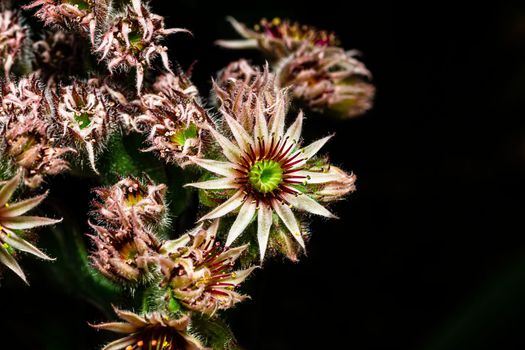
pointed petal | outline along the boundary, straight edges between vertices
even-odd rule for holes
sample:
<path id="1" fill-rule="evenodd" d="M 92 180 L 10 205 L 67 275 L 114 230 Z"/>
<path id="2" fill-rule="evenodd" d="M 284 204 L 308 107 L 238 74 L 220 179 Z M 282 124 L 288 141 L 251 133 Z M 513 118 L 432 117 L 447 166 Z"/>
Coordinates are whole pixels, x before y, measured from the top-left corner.
<path id="1" fill-rule="evenodd" d="M 8 218 L 0 222 L 0 224 L 10 229 L 28 229 L 41 226 L 50 225 L 58 223 L 62 221 L 62 219 L 57 220 L 43 217 L 31 216 L 17 216 L 19 217 Z"/>
<path id="2" fill-rule="evenodd" d="M 270 207 L 266 205 L 261 205 L 258 212 L 258 225 L 257 236 L 259 247 L 261 264 L 264 259 L 266 249 L 270 232 L 270 229 L 272 225 L 272 211 Z"/>
<path id="3" fill-rule="evenodd" d="M 240 149 L 229 140 L 225 137 L 219 133 L 212 127 L 209 130 L 221 147 L 223 151 L 223 153 L 229 161 L 234 163 L 238 161 L 241 155 Z"/>
<path id="4" fill-rule="evenodd" d="M 244 195 L 242 191 L 238 191 L 231 197 L 226 201 L 204 216 L 198 220 L 199 222 L 205 220 L 218 218 L 225 215 L 239 207 L 243 203 L 243 199 Z"/>
<path id="5" fill-rule="evenodd" d="M 232 117 L 222 109 L 220 109 L 235 139 L 241 150 L 245 151 L 249 149 L 249 145 L 253 145 L 253 141 L 249 134 L 242 126 L 237 120 Z"/>
<path id="6" fill-rule="evenodd" d="M 228 280 L 229 283 L 233 283 L 234 285 L 238 285 L 244 281 L 257 267 L 254 266 L 244 270 L 239 271 L 235 271 L 235 278 L 229 279 Z"/>
<path id="7" fill-rule="evenodd" d="M 337 181 L 341 179 L 341 174 L 334 172 L 318 172 L 304 171 L 300 171 L 293 174 L 297 176 L 302 176 L 306 177 L 305 182 L 309 184 L 322 184 L 330 182 Z"/>
<path id="8" fill-rule="evenodd" d="M 200 182 L 194 183 L 190 183 L 183 186 L 185 187 L 193 187 L 201 189 L 211 190 L 226 189 L 234 189 L 240 187 L 234 182 L 236 181 L 232 179 L 227 177 L 223 178 L 211 180 Z"/>
<path id="9" fill-rule="evenodd" d="M 296 219 L 292 211 L 288 206 L 284 205 L 277 201 L 274 201 L 272 204 L 275 211 L 281 219 L 292 235 L 303 248 L 305 248 L 304 242 Z"/>
<path id="10" fill-rule="evenodd" d="M 302 131 L 303 117 L 303 113 L 301 110 L 293 124 L 289 127 L 286 133 L 285 138 L 287 137 L 291 140 L 298 142 L 301 136 Z"/>
<path id="11" fill-rule="evenodd" d="M 239 22 L 234 18 L 230 16 L 229 15 L 226 19 L 234 28 L 239 34 L 245 38 L 251 38 L 255 33 L 247 28 L 245 25 Z"/>
<path id="12" fill-rule="evenodd" d="M 286 100 L 283 95 L 283 91 L 280 91 L 277 96 L 277 101 L 274 107 L 273 117 L 271 119 L 269 123 L 269 127 L 272 135 L 273 135 L 278 139 L 284 132 L 285 121 L 286 107 Z"/>
<path id="13" fill-rule="evenodd" d="M 9 200 L 13 194 L 17 187 L 20 181 L 20 173 L 16 173 L 18 174 L 16 175 L 5 183 L 0 190 L 0 207 L 3 207 Z"/>
<path id="14" fill-rule="evenodd" d="M 248 248 L 249 244 L 245 244 L 245 245 L 235 247 L 224 250 L 217 258 L 218 261 L 228 259 L 231 261 L 229 262 L 235 262 L 244 251 Z"/>
<path id="15" fill-rule="evenodd" d="M 148 323 L 144 318 L 130 311 L 121 310 L 114 308 L 117 315 L 122 319 L 135 326 L 139 327 L 143 327 L 147 325 Z"/>
<path id="16" fill-rule="evenodd" d="M 7 207 L 0 208 L 0 216 L 6 218 L 13 217 L 25 214 L 28 211 L 34 208 L 40 204 L 47 196 L 48 192 L 44 193 L 44 194 L 12 204 Z"/>
<path id="17" fill-rule="evenodd" d="M 92 326 L 97 329 L 101 329 L 111 331 L 117 333 L 132 333 L 136 331 L 137 327 L 129 323 L 125 322 L 110 322 L 106 323 L 94 325 Z"/>
<path id="18" fill-rule="evenodd" d="M 290 204 L 298 209 L 311 213 L 322 216 L 330 218 L 338 218 L 334 215 L 327 209 L 318 203 L 312 198 L 305 194 L 300 194 L 296 196 L 294 195 L 288 195 L 284 197 Z"/>
<path id="19" fill-rule="evenodd" d="M 258 140 L 261 139 L 266 143 L 268 142 L 268 127 L 264 110 L 261 99 L 259 97 L 256 101 L 256 111 L 254 131 L 254 140 L 256 145 L 258 145 Z"/>
<path id="20" fill-rule="evenodd" d="M 307 160 L 314 156 L 324 145 L 333 135 L 331 135 L 316 141 L 307 146 L 302 149 L 304 160 Z"/>
<path id="21" fill-rule="evenodd" d="M 120 350 L 125 349 L 129 346 L 134 344 L 137 340 L 137 339 L 135 335 L 129 335 L 129 336 L 119 339 L 110 343 L 105 346 L 102 350 Z"/>
<path id="22" fill-rule="evenodd" d="M 86 150 L 88 155 L 88 157 L 90 164 L 91 167 L 96 174 L 99 174 L 96 168 L 95 159 L 93 144 L 89 141 L 85 143 Z"/>
<path id="23" fill-rule="evenodd" d="M 0 236 L 1 240 L 12 246 L 14 248 L 18 250 L 32 254 L 40 258 L 47 260 L 55 260 L 45 254 L 36 247 L 15 234 L 5 234 L 0 232 Z"/>
<path id="24" fill-rule="evenodd" d="M 244 203 L 240 210 L 238 215 L 235 221 L 232 225 L 227 237 L 226 244 L 227 247 L 230 246 L 245 229 L 251 221 L 255 213 L 256 207 L 256 203 L 252 201 L 248 200 L 244 202 Z"/>
<path id="25" fill-rule="evenodd" d="M 197 165 L 203 168 L 216 174 L 228 177 L 232 177 L 235 178 L 238 174 L 234 167 L 236 166 L 232 163 L 213 160 L 207 159 L 203 159 L 195 157 L 191 157 L 190 160 Z"/>
<path id="26" fill-rule="evenodd" d="M 28 283 L 26 277 L 23 271 L 13 256 L 10 255 L 5 248 L 1 245 L 0 246 L 0 262 L 17 274 L 27 285 Z"/>
<path id="27" fill-rule="evenodd" d="M 216 40 L 215 43 L 218 46 L 229 49 L 253 49 L 258 47 L 258 43 L 256 39 L 248 39 L 246 40 Z"/>

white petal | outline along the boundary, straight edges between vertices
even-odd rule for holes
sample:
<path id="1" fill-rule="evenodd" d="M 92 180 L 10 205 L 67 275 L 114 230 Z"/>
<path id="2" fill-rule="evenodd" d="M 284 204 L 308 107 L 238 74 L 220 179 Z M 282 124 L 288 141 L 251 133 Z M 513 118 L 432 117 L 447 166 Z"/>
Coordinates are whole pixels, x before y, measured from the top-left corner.
<path id="1" fill-rule="evenodd" d="M 8 252 L 0 243 L 0 262 L 17 274 L 27 285 L 28 283 L 26 277 L 23 271 L 15 259 Z"/>
<path id="2" fill-rule="evenodd" d="M 40 258 L 47 260 L 55 260 L 45 254 L 36 247 L 15 234 L 11 234 L 7 235 L 3 233 L 0 233 L 0 237 L 1 237 L 3 241 L 10 245 L 14 248 L 18 250 L 32 254 Z"/>
<path id="3" fill-rule="evenodd" d="M 225 215 L 239 207 L 243 202 L 244 193 L 242 191 L 238 191 L 230 198 L 226 201 L 204 216 L 198 222 L 205 220 L 218 218 Z"/>
<path id="4" fill-rule="evenodd" d="M 277 96 L 277 101 L 274 107 L 273 116 L 269 123 L 271 134 L 278 138 L 284 133 L 285 118 L 286 110 L 286 100 L 284 96 L 282 91 L 280 91 Z"/>
<path id="5" fill-rule="evenodd" d="M 278 201 L 273 201 L 272 205 L 275 211 L 281 219 L 285 225 L 292 234 L 292 235 L 303 248 L 305 248 L 304 242 L 301 233 L 296 219 L 291 209 L 287 206 L 282 204 Z"/>
<path id="6" fill-rule="evenodd" d="M 254 133 L 254 141 L 257 146 L 258 144 L 258 140 L 261 139 L 266 143 L 268 142 L 268 127 L 265 114 L 264 109 L 262 102 L 259 97 L 256 101 L 256 107 Z"/>
<path id="7" fill-rule="evenodd" d="M 248 39 L 246 40 L 219 40 L 215 41 L 215 44 L 222 47 L 229 49 L 249 49 L 256 48 L 258 47 L 258 43 L 256 39 Z"/>
<path id="8" fill-rule="evenodd" d="M 266 249 L 272 224 L 272 211 L 270 207 L 266 205 L 261 205 L 258 212 L 258 225 L 257 236 L 259 247 L 261 264 L 264 259 Z"/>
<path id="9" fill-rule="evenodd" d="M 314 156 L 324 145 L 332 136 L 332 135 L 326 137 L 316 141 L 305 147 L 302 150 L 304 160 L 307 160 Z"/>
<path id="10" fill-rule="evenodd" d="M 238 176 L 238 172 L 234 168 L 234 164 L 229 162 L 225 162 L 212 160 L 199 158 L 195 157 L 191 157 L 190 160 L 194 163 L 203 168 L 216 174 L 228 177 L 232 177 L 234 178 Z"/>
<path id="11" fill-rule="evenodd" d="M 249 145 L 253 145 L 252 139 L 249 134 L 241 125 L 236 119 L 232 117 L 222 109 L 220 109 L 235 139 L 241 150 L 246 151 L 249 149 Z"/>
<path id="12" fill-rule="evenodd" d="M 306 194 L 300 194 L 296 196 L 290 194 L 285 196 L 285 200 L 289 202 L 292 206 L 304 211 L 318 215 L 330 218 L 338 218 L 328 210 Z"/>
<path id="13" fill-rule="evenodd" d="M 45 194 L 28 199 L 12 204 L 7 207 L 4 205 L 0 210 L 0 216 L 5 218 L 9 217 L 13 217 L 25 214 L 27 212 L 40 204 L 44 200 L 47 195 L 47 191 Z"/>
<path id="14" fill-rule="evenodd" d="M 20 181 L 20 173 L 16 175 L 11 179 L 9 181 L 5 182 L 0 190 L 0 207 L 3 207 L 9 200 L 13 194 L 17 187 Z"/>
<path id="15" fill-rule="evenodd" d="M 193 187 L 201 189 L 211 190 L 226 189 L 234 189 L 239 187 L 239 185 L 235 184 L 234 180 L 230 178 L 219 178 L 221 179 L 217 179 L 200 182 L 187 184 L 183 186 L 186 187 Z"/>
<path id="16" fill-rule="evenodd" d="M 239 22 L 234 18 L 230 16 L 229 16 L 225 19 L 227 19 L 238 33 L 245 38 L 251 38 L 255 33 L 247 28 L 245 25 Z"/>
<path id="17" fill-rule="evenodd" d="M 230 162 L 238 162 L 240 157 L 241 153 L 240 149 L 229 140 L 218 132 L 212 127 L 209 129 L 212 134 L 221 147 L 223 151 L 223 153 Z"/>
<path id="18" fill-rule="evenodd" d="M 298 142 L 301 136 L 303 120 L 303 113 L 301 110 L 293 124 L 289 127 L 286 133 L 285 138 L 287 137 L 291 140 L 296 140 L 294 141 Z"/>
<path id="19" fill-rule="evenodd" d="M 58 223 L 62 221 L 62 219 L 52 219 L 44 217 L 30 216 L 17 216 L 17 217 L 2 219 L 1 222 L 2 225 L 10 229 L 18 229 L 22 230 L 42 226 L 48 225 L 52 225 Z"/>
<path id="20" fill-rule="evenodd" d="M 303 180 L 309 184 L 322 184 L 334 181 L 340 180 L 341 178 L 341 174 L 334 172 L 319 172 L 303 171 L 299 171 L 292 175 L 301 176 L 305 176 L 306 178 L 307 179 Z"/>
<path id="21" fill-rule="evenodd" d="M 240 210 L 238 215 L 235 221 L 232 225 L 227 238 L 226 242 L 226 246 L 230 246 L 245 229 L 251 221 L 255 213 L 256 207 L 256 203 L 247 199 L 243 205 Z"/>

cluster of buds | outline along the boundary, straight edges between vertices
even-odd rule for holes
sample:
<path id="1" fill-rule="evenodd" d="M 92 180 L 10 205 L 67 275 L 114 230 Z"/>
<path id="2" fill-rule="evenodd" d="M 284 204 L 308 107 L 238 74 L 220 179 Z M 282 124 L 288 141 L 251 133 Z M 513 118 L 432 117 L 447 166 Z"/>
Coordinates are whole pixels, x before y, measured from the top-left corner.
<path id="1" fill-rule="evenodd" d="M 140 101 L 141 114 L 135 118 L 135 124 L 138 129 L 147 134 L 147 140 L 150 146 L 144 151 L 152 151 L 168 162 L 177 164 L 182 167 L 190 163 L 189 157 L 201 157 L 206 126 L 209 121 L 208 113 L 200 104 L 197 98 L 196 89 L 184 78 L 179 78 L 170 73 L 160 77 L 154 85 L 151 93 L 142 94 Z"/>
<path id="2" fill-rule="evenodd" d="M 138 315 L 132 312 L 115 309 L 116 314 L 125 322 L 114 322 L 92 325 L 97 329 L 112 331 L 126 336 L 108 344 L 101 350 L 131 350 L 148 349 L 171 350 L 210 350 L 210 348 L 205 348 L 199 340 L 189 332 L 190 318 L 186 315 L 179 318 L 173 318 L 164 313 L 158 312 L 149 313 L 142 315 Z"/>
<path id="3" fill-rule="evenodd" d="M 22 53 L 24 43 L 27 37 L 27 28 L 22 25 L 20 21 L 20 17 L 18 13 L 7 10 L 0 13 L 0 66 L 4 69 L 5 78 L 8 79 L 10 72 L 15 61 Z"/>
<path id="4" fill-rule="evenodd" d="M 46 198 L 47 193 L 31 198 L 16 202 L 12 198 L 14 193 L 21 181 L 21 177 L 19 173 L 7 181 L 2 182 L 0 190 L 0 262 L 14 272 L 27 283 L 26 276 L 16 260 L 17 251 L 25 252 L 46 260 L 53 260 L 32 244 L 27 241 L 27 230 L 42 226 L 55 224 L 61 221 L 37 216 L 25 216 L 27 212 L 36 207 Z"/>
<path id="5" fill-rule="evenodd" d="M 104 21 L 108 14 L 109 0 L 36 0 L 22 8 L 27 9 L 39 8 L 35 13 L 36 17 L 43 21 L 45 25 L 54 26 L 59 26 L 63 28 L 77 28 L 83 33 L 89 33 L 90 40 L 94 45 L 95 41 L 96 28 L 99 24 L 98 22 Z"/>
<path id="6" fill-rule="evenodd" d="M 103 274 L 109 278 L 121 282 L 134 284 L 147 279 L 153 275 L 149 267 L 155 260 L 161 245 L 149 228 L 165 220 L 165 197 L 166 185 L 155 185 L 148 179 L 143 181 L 133 178 L 125 178 L 111 187 L 94 190 L 100 199 L 94 203 L 95 210 L 94 214 L 95 218 L 104 225 L 96 225 L 90 224 L 96 234 L 91 236 L 97 249 L 92 254 L 93 265 Z"/>
<path id="7" fill-rule="evenodd" d="M 55 90 L 59 81 L 67 81 L 76 74 L 82 73 L 82 65 L 83 61 L 82 56 L 84 49 L 79 41 L 80 39 L 78 35 L 74 33 L 70 33 L 62 31 L 49 32 L 43 39 L 33 43 L 34 61 L 34 65 L 39 76 L 45 81 L 48 88 Z"/>
<path id="8" fill-rule="evenodd" d="M 362 62 L 356 59 L 356 51 L 346 51 L 338 46 L 338 41 L 333 33 L 320 31 L 315 28 L 277 19 L 270 21 L 264 19 L 253 30 L 231 18 L 229 18 L 234 27 L 245 39 L 240 41 L 229 41 L 221 40 L 216 43 L 227 48 L 255 48 L 260 50 L 275 63 L 276 83 L 281 87 L 289 87 L 293 97 L 303 102 L 313 110 L 320 111 L 326 110 L 343 117 L 353 117 L 363 114 L 371 108 L 375 90 L 370 82 L 371 74 Z M 227 68 L 225 72 L 231 70 Z"/>
<path id="9" fill-rule="evenodd" d="M 283 60 L 276 69 L 276 73 L 280 86 L 289 86 L 294 97 L 304 102 L 313 110 L 320 111 L 327 110 L 345 117 L 354 117 L 362 114 L 371 108 L 375 90 L 374 86 L 370 84 L 371 74 L 364 64 L 355 58 L 356 51 L 346 51 L 337 47 L 321 47 L 315 48 L 303 47 Z"/>
<path id="10" fill-rule="evenodd" d="M 215 220 L 207 229 L 201 224 L 191 232 L 186 234 L 175 240 L 165 242 L 161 248 L 160 266 L 164 277 L 161 286 L 167 289 L 165 298 L 168 305 L 171 298 L 175 298 L 185 307 L 191 310 L 200 312 L 211 316 L 219 310 L 228 309 L 247 297 L 238 293 L 235 288 L 247 278 L 256 267 L 251 267 L 245 270 L 233 271 L 233 266 L 241 254 L 247 249 L 248 245 L 232 248 L 224 248 L 216 239 L 217 232 L 219 225 L 219 220 Z"/>
<path id="11" fill-rule="evenodd" d="M 100 88 L 98 80 L 92 80 L 88 82 L 76 81 L 71 85 L 61 87 L 58 107 L 57 120 L 63 131 L 62 137 L 79 148 L 84 148 L 87 154 L 91 166 L 96 173 L 95 158 L 95 153 L 102 148 L 110 135 L 117 125 L 116 109 L 114 109 L 114 103 L 108 100 L 108 99 Z"/>
<path id="12" fill-rule="evenodd" d="M 54 108 L 52 98 L 43 91 L 36 76 L 32 75 L 21 80 L 16 84 L 12 82 L 2 86 L 2 99 L 0 123 L 2 127 L 0 131 L 2 138 L 2 150 L 13 165 L 21 170 L 26 185 L 33 188 L 40 186 L 46 175 L 55 175 L 69 170 L 69 163 L 64 159 L 65 153 L 74 152 L 73 148 L 65 147 L 59 143 L 56 137 L 57 133 L 52 124 L 51 119 Z"/>
<path id="13" fill-rule="evenodd" d="M 102 36 L 95 50 L 100 54 L 102 59 L 106 59 L 108 63 L 108 68 L 111 72 L 118 67 L 126 69 L 135 68 L 137 77 L 136 86 L 140 93 L 144 76 L 144 68 L 151 66 L 151 62 L 156 56 L 160 56 L 165 69 L 171 72 L 166 47 L 159 44 L 167 35 L 179 32 L 190 32 L 184 29 L 178 28 L 166 29 L 164 23 L 164 17 L 151 13 L 139 0 L 132 0 L 130 5 L 127 6 L 125 12 L 117 16 L 112 22 L 109 28 Z"/>
<path id="14" fill-rule="evenodd" d="M 269 72 L 268 66 L 265 66 L 263 71 L 244 60 L 240 60 L 231 63 L 223 70 L 219 74 L 213 88 L 219 103 L 221 112 L 229 115 L 235 118 L 245 130 L 253 130 L 255 119 L 253 116 L 258 113 L 264 114 L 267 120 L 272 119 L 276 114 L 281 113 L 287 108 L 288 102 L 288 96 L 284 90 L 277 87 L 274 74 Z"/>

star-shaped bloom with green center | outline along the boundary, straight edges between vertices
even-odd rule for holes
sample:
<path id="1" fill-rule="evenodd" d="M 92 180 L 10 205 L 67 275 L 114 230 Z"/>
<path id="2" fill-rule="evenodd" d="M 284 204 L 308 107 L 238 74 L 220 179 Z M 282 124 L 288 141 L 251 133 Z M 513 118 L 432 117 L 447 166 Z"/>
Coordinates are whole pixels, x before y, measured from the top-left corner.
<path id="1" fill-rule="evenodd" d="M 210 131 L 222 149 L 226 161 L 192 158 L 194 163 L 221 177 L 207 181 L 186 185 L 205 190 L 231 190 L 232 196 L 203 217 L 199 221 L 218 218 L 240 208 L 236 219 L 229 231 L 225 246 L 230 246 L 246 228 L 255 216 L 257 217 L 257 235 L 261 261 L 264 257 L 275 213 L 299 244 L 304 248 L 304 242 L 300 226 L 294 214 L 295 209 L 331 218 L 335 217 L 332 213 L 314 200 L 315 189 L 336 179 L 332 174 L 320 171 L 309 171 L 313 158 L 331 136 L 316 141 L 305 147 L 300 145 L 303 116 L 301 111 L 293 124 L 285 132 L 286 98 L 278 98 L 271 109 L 271 115 L 260 98 L 256 99 L 254 130 L 245 130 L 236 119 L 221 108 L 225 122 L 230 128 L 233 139 L 228 138 L 210 126 Z"/>
<path id="2" fill-rule="evenodd" d="M 39 205 L 45 198 L 48 193 L 17 202 L 10 202 L 13 195 L 20 182 L 21 178 L 20 174 L 18 174 L 1 185 L 0 192 L 0 262 L 13 271 L 27 283 L 25 275 L 15 258 L 17 250 L 29 253 L 46 260 L 53 260 L 33 245 L 24 239 L 24 230 L 46 225 L 51 225 L 62 221 L 43 217 L 33 216 L 25 216 L 24 214 Z"/>

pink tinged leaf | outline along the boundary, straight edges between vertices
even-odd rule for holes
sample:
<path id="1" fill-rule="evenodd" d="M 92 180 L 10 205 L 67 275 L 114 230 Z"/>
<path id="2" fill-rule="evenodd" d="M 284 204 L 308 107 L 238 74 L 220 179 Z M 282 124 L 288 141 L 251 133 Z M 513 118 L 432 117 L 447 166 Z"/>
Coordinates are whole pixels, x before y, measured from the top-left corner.
<path id="1" fill-rule="evenodd" d="M 0 190 L 0 207 L 4 207 L 11 197 L 16 189 L 20 181 L 20 173 L 19 173 L 6 182 Z"/>
<path id="2" fill-rule="evenodd" d="M 272 205 L 274 209 L 277 214 L 296 240 L 301 246 L 304 250 L 305 247 L 303 239 L 296 219 L 292 211 L 288 206 L 283 204 L 278 201 L 272 201 Z"/>
<path id="3" fill-rule="evenodd" d="M 338 218 L 328 210 L 306 194 L 300 194 L 298 195 L 286 195 L 284 199 L 290 203 L 290 204 L 298 209 L 314 214 L 330 218 Z"/>
<path id="4" fill-rule="evenodd" d="M 62 221 L 62 219 L 57 220 L 43 217 L 31 216 L 20 216 L 16 217 L 0 220 L 0 224 L 10 229 L 18 229 L 22 230 L 42 226 L 48 225 L 52 225 L 58 223 Z"/>
<path id="5" fill-rule="evenodd" d="M 203 168 L 216 174 L 228 177 L 234 178 L 238 176 L 238 172 L 234 169 L 234 164 L 227 162 L 218 161 L 206 159 L 203 159 L 195 157 L 191 157 L 190 160 L 197 165 Z"/>
<path id="6" fill-rule="evenodd" d="M 257 237 L 259 246 L 261 265 L 264 258 L 266 249 L 272 224 L 272 211 L 270 207 L 266 205 L 261 205 L 258 211 L 258 222 Z"/>
<path id="7" fill-rule="evenodd" d="M 201 189 L 210 190 L 228 189 L 232 189 L 239 188 L 239 185 L 234 182 L 236 181 L 230 178 L 221 178 L 219 179 L 211 180 L 202 182 L 192 183 L 184 185 L 184 187 L 193 187 Z"/>
<path id="8" fill-rule="evenodd" d="M 243 128 L 239 122 L 232 117 L 221 108 L 222 115 L 223 114 L 234 137 L 241 150 L 247 151 L 250 145 L 254 146 L 253 145 L 253 141 L 248 132 Z"/>
<path id="9" fill-rule="evenodd" d="M 243 202 L 244 193 L 242 191 L 238 191 L 231 197 L 226 201 L 204 216 L 198 220 L 200 222 L 204 220 L 218 218 L 223 216 L 229 213 L 239 207 Z"/>
<path id="10" fill-rule="evenodd" d="M 27 284 L 28 284 L 26 277 L 23 271 L 13 256 L 11 256 L 7 250 L 0 244 L 0 262 L 10 269 L 15 273 Z"/>
<path id="11" fill-rule="evenodd" d="M 295 121 L 294 122 L 289 128 L 286 133 L 285 138 L 287 137 L 291 140 L 298 142 L 301 136 L 303 120 L 303 113 L 304 112 L 300 111 Z"/>
<path id="12" fill-rule="evenodd" d="M 256 203 L 250 200 L 244 201 L 244 203 L 239 212 L 235 221 L 232 225 L 227 238 L 226 242 L 226 246 L 230 246 L 238 237 L 242 233 L 252 220 L 255 213 L 256 207 Z"/>
<path id="13" fill-rule="evenodd" d="M 0 217 L 5 218 L 15 217 L 21 215 L 25 214 L 25 213 L 39 205 L 46 197 L 48 192 L 41 195 L 12 204 L 6 207 L 5 204 L 0 210 Z"/>
<path id="14" fill-rule="evenodd" d="M 216 40 L 215 43 L 218 46 L 229 49 L 254 49 L 258 47 L 258 41 L 255 39 L 249 39 L 247 40 Z"/>
<path id="15" fill-rule="evenodd" d="M 305 147 L 302 150 L 304 160 L 307 160 L 314 156 L 325 144 L 333 135 L 331 135 L 316 141 Z"/>
<path id="16" fill-rule="evenodd" d="M 237 146 L 235 145 L 225 137 L 218 132 L 212 127 L 209 130 L 212 134 L 221 147 L 226 158 L 230 161 L 234 163 L 238 162 L 241 155 L 241 152 Z"/>
<path id="17" fill-rule="evenodd" d="M 38 257 L 45 260 L 55 260 L 48 256 L 41 251 L 39 249 L 15 234 L 8 234 L 0 233 L 1 240 L 5 242 L 11 246 L 16 249 L 24 252 L 29 253 Z"/>

